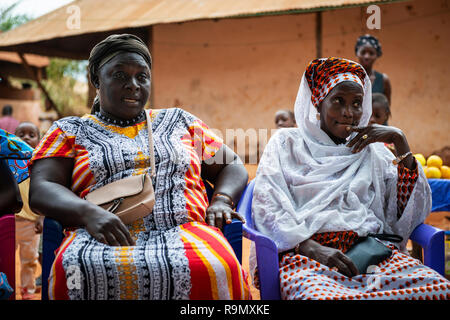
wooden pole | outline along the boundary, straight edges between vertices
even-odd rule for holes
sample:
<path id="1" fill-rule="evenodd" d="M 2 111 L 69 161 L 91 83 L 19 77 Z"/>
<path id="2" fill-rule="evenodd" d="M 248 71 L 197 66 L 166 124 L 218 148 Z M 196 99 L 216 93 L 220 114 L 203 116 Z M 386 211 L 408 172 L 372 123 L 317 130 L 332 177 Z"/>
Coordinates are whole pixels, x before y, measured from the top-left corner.
<path id="1" fill-rule="evenodd" d="M 18 54 L 21 60 L 23 65 L 30 77 L 36 81 L 39 87 L 46 97 L 49 103 L 49 105 L 46 104 L 46 112 L 50 109 L 54 109 L 56 112 L 59 118 L 62 116 L 45 88 L 42 84 L 40 77 L 38 77 L 28 63 L 22 53 L 18 52 Z"/>
<path id="2" fill-rule="evenodd" d="M 320 11 L 316 13 L 316 58 L 322 58 L 322 12 Z"/>

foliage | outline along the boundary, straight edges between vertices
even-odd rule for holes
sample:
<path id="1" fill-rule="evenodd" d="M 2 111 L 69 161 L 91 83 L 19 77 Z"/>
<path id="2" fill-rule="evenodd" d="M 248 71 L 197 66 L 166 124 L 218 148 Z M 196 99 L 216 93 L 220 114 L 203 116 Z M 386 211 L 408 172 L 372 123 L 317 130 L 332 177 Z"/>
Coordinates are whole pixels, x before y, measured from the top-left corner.
<path id="1" fill-rule="evenodd" d="M 0 8 L 0 31 L 4 32 L 12 29 L 30 20 L 30 19 L 31 18 L 26 15 L 22 14 L 18 15 L 12 13 L 13 9 L 22 1 L 18 1 L 4 8 Z"/>
<path id="2" fill-rule="evenodd" d="M 47 75 L 47 80 L 42 81 L 51 98 L 56 105 L 61 116 L 77 115 L 79 116 L 89 111 L 87 104 L 87 92 L 76 90 L 76 88 L 80 86 L 80 83 L 77 84 L 75 77 L 86 72 L 85 63 L 79 61 L 57 58 L 52 58 L 46 69 Z"/>
<path id="3" fill-rule="evenodd" d="M 51 79 L 57 80 L 61 79 L 66 76 L 73 77 L 78 74 L 81 74 L 85 72 L 85 70 L 82 63 L 78 62 L 80 61 L 58 58 L 52 58 L 49 64 L 46 69 L 47 76 Z"/>
<path id="4" fill-rule="evenodd" d="M 76 92 L 75 88 L 77 84 L 76 79 L 69 77 L 62 77 L 59 81 L 51 78 L 43 81 L 44 85 L 50 96 L 53 101 L 57 107 L 59 113 L 62 117 L 75 115 L 80 116 L 84 114 L 89 112 L 89 108 L 87 106 L 87 92 L 81 92 L 83 91 Z"/>

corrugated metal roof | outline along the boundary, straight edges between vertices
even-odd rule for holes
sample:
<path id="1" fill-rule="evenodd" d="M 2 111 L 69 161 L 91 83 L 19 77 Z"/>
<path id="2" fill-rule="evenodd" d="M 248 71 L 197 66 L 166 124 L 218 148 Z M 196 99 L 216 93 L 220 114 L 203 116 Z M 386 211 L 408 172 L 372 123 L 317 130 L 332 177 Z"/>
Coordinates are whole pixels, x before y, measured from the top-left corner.
<path id="1" fill-rule="evenodd" d="M 22 44 L 29 43 L 90 33 L 102 32 L 127 28 L 134 28 L 148 26 L 156 24 L 173 23 L 204 19 L 210 19 L 283 13 L 316 11 L 341 7 L 360 6 L 375 3 L 382 3 L 395 2 L 391 0 L 253 0 L 116 0 L 77 0 L 71 3 L 8 32 L 0 34 L 0 47 L 4 48 Z M 78 8 L 80 15 L 80 26 L 76 29 L 76 20 L 70 19 L 76 17 Z M 76 11 L 71 11 L 71 7 Z"/>

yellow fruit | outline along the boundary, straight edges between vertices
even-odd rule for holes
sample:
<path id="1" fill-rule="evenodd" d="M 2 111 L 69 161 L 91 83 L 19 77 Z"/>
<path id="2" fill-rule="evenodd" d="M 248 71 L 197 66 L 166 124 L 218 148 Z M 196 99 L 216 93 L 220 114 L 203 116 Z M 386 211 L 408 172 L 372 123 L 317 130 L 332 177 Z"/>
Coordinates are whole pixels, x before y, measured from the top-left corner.
<path id="1" fill-rule="evenodd" d="M 441 172 L 439 168 L 435 167 L 428 167 L 426 173 L 426 177 L 428 178 L 432 178 L 437 179 L 441 178 Z"/>
<path id="2" fill-rule="evenodd" d="M 443 162 L 441 158 L 439 156 L 435 155 L 430 155 L 432 156 L 429 156 L 426 163 L 428 167 L 433 167 L 440 168 L 442 166 Z"/>
<path id="3" fill-rule="evenodd" d="M 442 165 L 440 169 L 441 171 L 441 178 L 446 179 L 450 179 L 450 167 L 446 166 L 447 165 Z"/>
<path id="4" fill-rule="evenodd" d="M 427 165 L 426 164 L 426 160 L 424 156 L 422 155 L 424 154 L 420 154 L 421 153 L 417 154 L 414 154 L 414 156 L 419 163 L 423 166 Z"/>
<path id="5" fill-rule="evenodd" d="M 423 166 L 423 170 L 425 174 L 426 175 L 427 175 L 428 167 L 427 166 Z"/>

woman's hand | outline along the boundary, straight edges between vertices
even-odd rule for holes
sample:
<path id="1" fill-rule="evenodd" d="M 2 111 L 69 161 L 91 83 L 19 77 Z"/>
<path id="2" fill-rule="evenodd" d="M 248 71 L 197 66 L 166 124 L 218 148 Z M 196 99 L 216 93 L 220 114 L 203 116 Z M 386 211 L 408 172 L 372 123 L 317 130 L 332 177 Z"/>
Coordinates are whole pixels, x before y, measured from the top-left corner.
<path id="1" fill-rule="evenodd" d="M 245 220 L 233 210 L 233 203 L 238 201 L 247 184 L 248 178 L 248 173 L 239 157 L 227 146 L 223 144 L 213 157 L 202 163 L 201 171 L 203 179 L 211 182 L 214 186 L 215 194 L 212 199 L 209 206 L 206 211 L 206 222 L 210 225 L 223 229 L 223 219 L 228 224 L 232 222 L 232 218 L 234 217 L 245 223 Z"/>
<path id="2" fill-rule="evenodd" d="M 133 246 L 135 243 L 130 234 L 127 228 L 117 216 L 110 212 L 98 207 L 98 210 L 87 213 L 84 219 L 85 221 L 85 227 L 89 234 L 98 241 L 107 245 L 114 246 Z"/>
<path id="3" fill-rule="evenodd" d="M 224 219 L 226 224 L 230 224 L 233 218 L 236 218 L 245 223 L 245 219 L 233 210 L 231 203 L 224 197 L 218 196 L 214 197 L 206 211 L 206 222 L 211 226 L 219 227 L 222 231 L 224 225 L 223 223 Z"/>
<path id="4" fill-rule="evenodd" d="M 320 245 L 319 243 L 311 239 L 308 239 L 298 245 L 298 253 L 306 256 L 327 266 L 331 268 L 336 267 L 338 271 L 348 277 L 352 277 L 358 275 L 359 273 L 357 268 L 354 264 L 351 259 L 347 257 L 344 253 L 337 249 L 332 248 Z"/>
<path id="5" fill-rule="evenodd" d="M 355 153 L 360 151 L 370 143 L 379 142 L 388 143 L 386 144 L 396 143 L 398 144 L 403 134 L 401 130 L 397 128 L 389 126 L 374 124 L 364 127 L 353 127 L 349 126 L 347 130 L 351 132 L 358 132 L 358 134 L 351 140 L 346 145 L 351 148 L 353 147 L 352 152 Z"/>
<path id="6" fill-rule="evenodd" d="M 364 127 L 353 127 L 349 126 L 347 130 L 350 132 L 359 132 L 356 136 L 347 143 L 347 146 L 351 148 L 353 153 L 359 152 L 369 144 L 376 142 L 381 142 L 389 144 L 394 144 L 397 155 L 403 155 L 409 152 L 410 150 L 406 137 L 402 131 L 396 127 L 374 124 Z M 415 168 L 415 160 L 411 154 L 405 158 L 403 162 L 404 166 L 411 170 Z"/>

